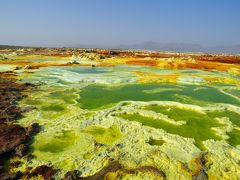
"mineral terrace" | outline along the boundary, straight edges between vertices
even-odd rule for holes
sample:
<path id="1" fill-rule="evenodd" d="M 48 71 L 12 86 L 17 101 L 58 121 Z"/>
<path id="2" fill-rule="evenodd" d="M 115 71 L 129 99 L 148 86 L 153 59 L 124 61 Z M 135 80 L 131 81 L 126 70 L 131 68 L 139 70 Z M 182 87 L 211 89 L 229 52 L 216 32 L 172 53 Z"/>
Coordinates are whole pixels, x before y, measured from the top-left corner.
<path id="1" fill-rule="evenodd" d="M 240 179 L 240 56 L 236 55 L 142 51 L 97 49 L 43 48 L 0 49 L 0 179 L 171 179 Z"/>

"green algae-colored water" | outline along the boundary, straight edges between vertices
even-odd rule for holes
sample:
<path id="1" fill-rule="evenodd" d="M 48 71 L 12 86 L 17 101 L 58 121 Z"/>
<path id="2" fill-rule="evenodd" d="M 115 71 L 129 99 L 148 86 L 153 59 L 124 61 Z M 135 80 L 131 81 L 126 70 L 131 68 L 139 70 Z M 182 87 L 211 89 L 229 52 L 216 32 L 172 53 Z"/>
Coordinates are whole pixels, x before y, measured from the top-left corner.
<path id="1" fill-rule="evenodd" d="M 58 111 L 59 112 L 64 110 L 66 109 L 62 106 L 57 104 L 51 104 L 53 105 L 44 106 L 43 105 L 41 109 L 44 111 Z"/>
<path id="2" fill-rule="evenodd" d="M 164 140 L 158 139 L 151 139 L 148 143 L 151 145 L 156 145 L 160 146 L 164 144 L 166 142 Z"/>
<path id="3" fill-rule="evenodd" d="M 120 66 L 119 68 L 80 68 L 82 67 L 56 68 L 56 72 L 49 71 L 51 75 L 49 79 L 45 79 L 46 75 L 42 76 L 45 80 L 54 81 L 56 85 L 61 80 L 66 81 L 66 78 L 77 76 L 74 81 L 69 82 L 70 88 L 60 83 L 62 85 L 56 89 L 59 90 L 52 90 L 45 95 L 35 99 L 28 99 L 24 102 L 29 105 L 33 105 L 40 109 L 44 117 L 59 118 L 68 112 L 69 105 L 73 105 L 85 110 L 96 111 L 102 110 L 114 106 L 118 103 L 124 101 L 141 101 L 145 102 L 158 101 L 170 101 L 196 105 L 202 106 L 218 104 L 218 103 L 239 106 L 240 104 L 240 100 L 235 97 L 222 91 L 217 87 L 205 85 L 185 84 L 142 84 L 135 82 L 128 83 L 124 82 L 122 83 L 114 82 L 111 84 L 106 83 L 92 82 L 87 84 L 77 77 L 99 74 L 103 77 L 107 77 L 106 82 L 110 79 L 116 77 L 116 71 L 121 73 L 120 79 L 123 77 L 125 72 L 127 76 L 130 70 L 134 70 L 151 71 L 155 73 L 162 73 L 158 69 L 133 67 Z M 228 117 L 231 122 L 236 126 L 240 126 L 240 116 L 238 113 L 231 111 L 215 111 L 204 114 L 189 110 L 185 110 L 174 107 L 168 107 L 148 106 L 145 110 L 150 110 L 163 114 L 176 121 L 185 121 L 186 123 L 180 127 L 176 125 L 170 124 L 159 119 L 158 120 L 147 117 L 143 117 L 138 114 L 131 115 L 127 113 L 121 116 L 127 119 L 137 121 L 143 124 L 151 127 L 163 129 L 170 133 L 180 135 L 184 137 L 194 138 L 198 146 L 200 147 L 201 142 L 208 139 L 220 140 L 221 139 L 211 127 L 221 127 L 222 125 L 213 118 Z M 186 70 L 181 73 L 188 74 L 201 74 L 205 73 L 204 71 L 194 70 Z M 90 134 L 100 131 L 100 134 L 104 132 L 95 126 L 96 130 L 86 131 Z M 163 73 L 168 73 L 172 70 L 162 70 Z M 79 84 L 86 84 L 82 88 L 78 88 Z M 206 74 L 210 75 L 215 73 L 206 71 Z M 231 138 L 234 139 L 230 132 L 228 134 Z M 43 69 L 43 73 L 49 72 Z M 110 136 L 115 133 L 109 133 L 108 136 Z M 234 90 L 235 95 L 238 91 Z M 135 76 L 129 76 L 130 79 Z"/>
<path id="4" fill-rule="evenodd" d="M 61 133 L 56 135 L 57 136 L 52 137 L 52 138 L 50 137 L 44 141 L 41 138 L 40 142 L 35 141 L 35 145 L 34 147 L 40 151 L 54 153 L 62 152 L 64 149 L 68 148 L 68 146 L 74 145 L 75 141 L 76 139 L 77 141 L 76 134 L 74 132 L 68 131 L 62 131 Z"/>
<path id="5" fill-rule="evenodd" d="M 138 114 L 123 114 L 119 116 L 123 118 L 132 121 L 136 121 L 141 123 L 144 125 L 156 128 L 162 129 L 172 134 L 176 134 L 181 136 L 190 138 L 194 138 L 196 144 L 200 149 L 204 149 L 202 144 L 202 140 L 203 141 L 208 139 L 221 140 L 221 137 L 217 136 L 215 132 L 210 128 L 214 127 L 218 127 L 222 125 L 216 122 L 209 118 L 209 117 L 198 114 L 190 111 L 184 111 L 185 115 L 183 115 L 186 121 L 186 124 L 180 126 L 171 124 L 160 119 L 155 119 L 147 117 L 142 116 Z"/>
<path id="6" fill-rule="evenodd" d="M 73 89 L 65 89 L 67 90 L 59 91 L 55 91 L 49 94 L 48 97 L 49 98 L 54 100 L 55 99 L 64 101 L 64 103 L 69 104 L 73 104 L 75 103 L 75 99 L 78 97 L 75 93 L 75 90 Z"/>
<path id="7" fill-rule="evenodd" d="M 96 126 L 92 126 L 84 130 L 84 132 L 88 133 L 92 135 L 93 135 L 94 139 L 99 143 L 110 145 L 114 143 L 119 139 L 123 136 L 122 135 L 121 132 L 117 126 L 112 126 L 108 128 L 105 128 Z"/>
<path id="8" fill-rule="evenodd" d="M 172 106 L 163 106 L 151 105 L 144 108 L 144 109 L 154 111 L 163 114 L 172 119 L 176 121 L 183 121 L 187 123 L 180 126 L 171 124 L 160 119 L 155 119 L 147 117 L 142 116 L 138 114 L 121 114 L 120 117 L 132 121 L 136 121 L 141 123 L 144 125 L 152 127 L 157 128 L 163 129 L 170 133 L 180 135 L 184 137 L 194 138 L 196 144 L 200 149 L 204 149 L 202 142 L 209 139 L 221 140 L 221 137 L 211 128 L 216 127 L 222 127 L 224 126 L 215 119 L 216 118 L 227 117 L 233 124 L 239 126 L 240 120 L 240 114 L 228 110 L 222 111 L 217 111 L 209 112 L 205 114 L 197 112 L 193 110 L 188 110 L 179 108 Z M 239 131 L 234 129 L 232 132 L 226 133 L 229 137 L 228 141 L 231 145 L 235 146 L 240 144 L 239 137 L 240 139 L 240 135 Z"/>
<path id="9" fill-rule="evenodd" d="M 39 69 L 31 75 L 26 76 L 25 81 L 36 83 L 43 83 L 39 89 L 29 97 L 25 99 L 21 102 L 23 106 L 35 106 L 37 109 L 25 115 L 23 119 L 19 120 L 20 124 L 27 125 L 37 121 L 41 125 L 43 130 L 34 138 L 31 147 L 35 158 L 33 162 L 29 162 L 27 165 L 33 167 L 44 163 L 52 165 L 57 168 L 63 169 L 64 173 L 67 171 L 76 169 L 85 175 L 91 175 L 99 171 L 103 165 L 106 159 L 110 158 L 131 164 L 133 154 L 141 152 L 150 152 L 149 148 L 159 148 L 158 151 L 163 150 L 160 148 L 170 148 L 165 151 L 171 152 L 169 141 L 175 144 L 179 143 L 177 138 L 183 139 L 188 138 L 193 139 L 195 143 L 189 142 L 198 150 L 208 151 L 207 147 L 204 146 L 204 142 L 211 140 L 214 142 L 225 142 L 232 148 L 237 148 L 240 143 L 240 113 L 238 108 L 240 107 L 239 94 L 239 88 L 236 84 L 225 86 L 211 85 L 207 83 L 196 84 L 191 82 L 187 83 L 140 83 L 137 76 L 132 71 L 154 72 L 159 74 L 174 73 L 170 70 L 162 70 L 155 68 L 122 66 L 113 68 L 59 67 L 52 67 Z M 161 114 L 176 122 L 176 124 L 166 121 L 159 116 L 157 118 L 135 112 L 118 113 L 114 108 L 118 105 L 124 106 L 122 102 L 126 102 L 125 105 L 133 108 L 132 103 L 147 103 L 140 110 L 148 112 L 153 112 Z M 144 130 L 147 127 L 160 132 L 164 132 L 177 137 L 165 141 L 167 136 L 159 136 L 149 135 L 151 131 Z M 188 74 L 204 74 L 209 76 L 218 74 L 214 72 L 194 70 L 186 70 L 181 73 Z M 208 109 L 203 112 L 185 108 L 182 108 L 186 104 Z M 152 101 L 161 103 L 164 102 L 177 102 L 182 106 L 170 105 L 152 105 Z M 185 141 L 181 141 L 178 150 L 185 149 Z M 191 154 L 196 154 L 196 150 L 194 148 L 186 150 Z M 222 122 L 217 119 L 226 117 L 228 122 Z M 228 106 L 236 108 L 235 112 L 227 107 Z M 138 152 L 134 150 L 135 147 L 141 148 Z M 112 115 L 115 111 L 117 112 L 117 116 Z M 111 149 L 116 149 L 116 144 L 118 144 L 116 152 Z M 179 126 L 178 122 L 185 122 Z M 139 137 L 144 138 L 144 140 L 139 139 Z M 177 155 L 170 158 L 174 159 Z M 231 127 L 226 131 L 227 127 Z"/>
<path id="10" fill-rule="evenodd" d="M 240 145 L 240 130 L 234 129 L 232 131 L 227 133 L 230 137 L 229 141 L 228 139 L 229 144 L 231 144 L 233 146 Z"/>
<path id="11" fill-rule="evenodd" d="M 226 110 L 219 110 L 221 111 L 216 111 L 208 112 L 207 114 L 211 117 L 228 117 L 229 119 L 234 125 L 239 126 L 240 126 L 240 114 L 232 111 Z"/>
<path id="12" fill-rule="evenodd" d="M 234 98 L 221 92 L 217 88 L 206 86 L 202 86 L 188 85 L 181 85 L 181 86 L 169 84 L 127 84 L 129 85 L 115 86 L 111 87 L 104 85 L 90 85 L 80 91 L 81 98 L 78 99 L 78 104 L 79 102 L 81 108 L 86 109 L 96 109 L 102 106 L 105 106 L 109 104 L 114 104 L 123 101 L 158 101 L 174 101 L 184 103 L 194 104 L 201 105 L 205 105 L 211 103 L 225 103 L 237 105 L 240 105 L 240 102 Z M 158 91 L 147 92 L 155 89 Z M 161 90 L 158 92 L 159 88 Z"/>

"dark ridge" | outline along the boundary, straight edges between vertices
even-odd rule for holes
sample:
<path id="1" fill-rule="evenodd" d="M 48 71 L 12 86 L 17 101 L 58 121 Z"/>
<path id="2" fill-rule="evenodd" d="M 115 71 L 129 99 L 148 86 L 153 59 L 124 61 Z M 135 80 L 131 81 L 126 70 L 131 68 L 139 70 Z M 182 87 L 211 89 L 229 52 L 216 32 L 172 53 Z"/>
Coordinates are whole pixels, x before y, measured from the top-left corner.
<path id="1" fill-rule="evenodd" d="M 10 71 L 8 72 L 1 72 L 0 75 L 0 179 L 17 179 L 21 178 L 23 174 L 19 172 L 13 173 L 9 173 L 9 168 L 19 165 L 17 164 L 10 164 L 6 165 L 6 163 L 10 157 L 17 156 L 23 157 L 29 155 L 29 142 L 31 141 L 31 137 L 37 133 L 38 133 L 40 129 L 39 124 L 35 123 L 26 128 L 16 124 L 13 122 L 18 119 L 22 116 L 21 113 L 28 110 L 23 110 L 17 106 L 17 102 L 25 97 L 21 92 L 29 90 L 34 87 L 33 85 L 28 83 L 22 84 L 16 82 L 15 74 Z"/>
<path id="2" fill-rule="evenodd" d="M 34 177 L 39 176 L 39 175 L 43 177 L 43 178 L 48 180 L 49 179 L 53 179 L 53 176 L 56 174 L 57 170 L 52 168 L 52 167 L 47 166 L 45 165 L 41 165 L 43 166 L 39 166 L 32 170 L 29 174 L 25 175 L 26 180 L 27 179 L 30 179 Z"/>
<path id="3" fill-rule="evenodd" d="M 14 49 L 27 48 L 31 48 L 26 46 L 21 46 L 7 45 L 0 45 L 0 49 Z"/>
<path id="4" fill-rule="evenodd" d="M 67 173 L 63 179 L 66 180 L 95 180 L 108 179 L 107 177 L 108 173 L 114 172 L 122 174 L 136 174 L 139 172 L 149 172 L 163 178 L 167 178 L 166 177 L 165 173 L 161 171 L 154 167 L 150 166 L 143 166 L 139 168 L 131 169 L 125 169 L 122 165 L 115 161 L 113 161 L 108 164 L 108 165 L 95 175 L 86 177 L 79 177 L 79 175 L 78 171 L 71 171 Z"/>

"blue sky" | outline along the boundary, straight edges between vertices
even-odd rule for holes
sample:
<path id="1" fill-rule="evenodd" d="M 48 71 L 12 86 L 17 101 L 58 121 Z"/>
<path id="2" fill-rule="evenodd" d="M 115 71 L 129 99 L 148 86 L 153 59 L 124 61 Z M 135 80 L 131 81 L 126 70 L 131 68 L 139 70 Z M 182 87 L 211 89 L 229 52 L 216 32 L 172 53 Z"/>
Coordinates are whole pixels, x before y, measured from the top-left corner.
<path id="1" fill-rule="evenodd" d="M 150 41 L 165 43 L 188 43 L 199 44 L 208 46 L 223 45 L 233 45 L 240 44 L 240 0 L 5 0 L 1 0 L 0 5 L 0 44 L 30 45 L 41 46 L 63 46 L 86 45 L 98 45 L 113 46 L 123 44 L 135 44 Z"/>

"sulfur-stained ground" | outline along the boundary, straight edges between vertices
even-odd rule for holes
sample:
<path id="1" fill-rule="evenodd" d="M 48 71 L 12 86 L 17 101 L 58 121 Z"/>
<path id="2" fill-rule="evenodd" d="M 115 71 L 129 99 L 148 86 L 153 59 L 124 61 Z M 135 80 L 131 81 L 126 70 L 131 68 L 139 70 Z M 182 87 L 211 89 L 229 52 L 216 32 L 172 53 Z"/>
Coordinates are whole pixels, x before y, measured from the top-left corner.
<path id="1" fill-rule="evenodd" d="M 30 171 L 31 173 L 22 177 L 33 178 L 37 176 L 47 177 L 41 172 L 47 172 L 56 179 L 60 179 L 64 177 L 126 179 L 240 179 L 240 165 L 240 73 L 239 56 L 225 55 L 179 54 L 170 53 L 117 51 L 97 50 L 93 52 L 84 50 L 58 50 L 44 49 L 24 51 L 25 53 L 17 55 L 10 53 L 0 61 L 0 71 L 14 71 L 19 82 L 24 83 L 28 82 L 38 86 L 17 104 L 22 108 L 34 107 L 31 111 L 25 112 L 16 123 L 25 127 L 37 122 L 41 127 L 41 131 L 30 141 L 31 156 L 13 157 L 8 161 L 9 167 L 8 171 L 13 173 L 19 171 L 23 173 Z M 49 168 L 57 169 L 53 174 Z"/>

